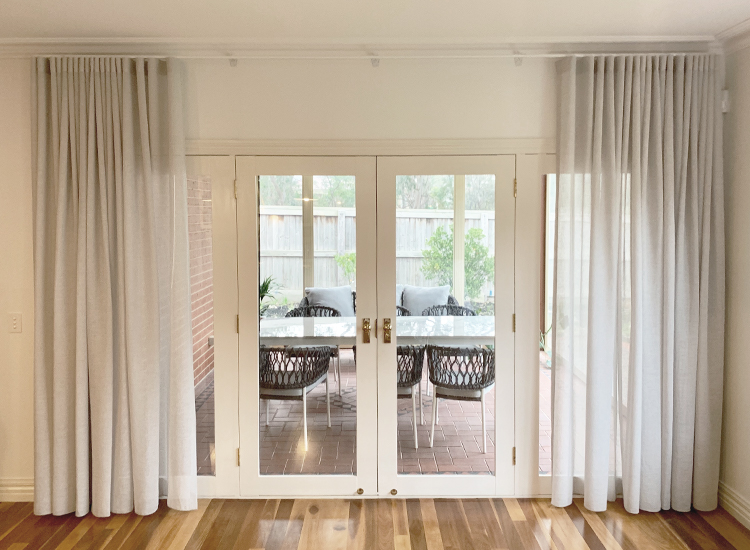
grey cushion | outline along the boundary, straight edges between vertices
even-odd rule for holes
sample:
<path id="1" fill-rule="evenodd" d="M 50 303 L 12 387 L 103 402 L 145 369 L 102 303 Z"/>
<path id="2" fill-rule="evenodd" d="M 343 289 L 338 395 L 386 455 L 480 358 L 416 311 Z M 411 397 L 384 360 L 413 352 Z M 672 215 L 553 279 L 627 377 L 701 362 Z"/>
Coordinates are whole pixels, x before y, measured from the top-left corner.
<path id="1" fill-rule="evenodd" d="M 403 306 L 403 303 L 402 303 L 404 287 L 405 285 L 401 284 L 397 284 L 396 287 L 396 305 Z"/>
<path id="2" fill-rule="evenodd" d="M 343 316 L 355 316 L 353 305 L 352 292 L 351 286 L 345 285 L 346 286 L 322 288 L 324 287 L 313 287 L 305 288 L 305 292 L 310 305 L 316 305 L 330 307 L 336 309 Z"/>
<path id="3" fill-rule="evenodd" d="M 446 305 L 450 291 L 450 286 L 448 285 L 437 287 L 425 287 L 405 285 L 403 293 L 403 306 L 410 310 L 414 316 L 418 316 L 422 315 L 422 311 L 434 305 Z"/>

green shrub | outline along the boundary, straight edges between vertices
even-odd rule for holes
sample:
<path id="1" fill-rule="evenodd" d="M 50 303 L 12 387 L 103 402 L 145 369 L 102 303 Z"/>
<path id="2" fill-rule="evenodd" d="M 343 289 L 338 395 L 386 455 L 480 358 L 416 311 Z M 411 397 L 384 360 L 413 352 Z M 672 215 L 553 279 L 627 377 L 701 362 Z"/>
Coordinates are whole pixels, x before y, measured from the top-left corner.
<path id="1" fill-rule="evenodd" d="M 427 249 L 423 250 L 422 272 L 427 279 L 441 285 L 450 285 L 453 292 L 453 272 L 454 268 L 453 243 L 453 224 L 446 226 L 440 226 L 427 241 Z M 483 243 L 484 235 L 482 230 L 478 228 L 472 228 L 467 231 L 465 238 L 465 294 L 471 298 L 478 298 L 484 283 L 493 280 L 494 272 L 494 260 L 489 254 L 489 250 Z"/>

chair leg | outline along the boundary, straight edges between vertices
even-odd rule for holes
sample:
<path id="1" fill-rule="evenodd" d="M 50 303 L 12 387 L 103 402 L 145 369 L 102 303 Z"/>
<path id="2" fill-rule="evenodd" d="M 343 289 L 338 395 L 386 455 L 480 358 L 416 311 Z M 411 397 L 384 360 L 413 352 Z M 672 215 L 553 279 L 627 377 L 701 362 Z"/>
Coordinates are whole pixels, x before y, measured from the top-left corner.
<path id="1" fill-rule="evenodd" d="M 266 399 L 265 402 L 266 407 L 266 411 L 265 426 L 269 426 L 270 406 L 270 400 Z"/>
<path id="2" fill-rule="evenodd" d="M 482 451 L 485 455 L 487 451 L 486 436 L 486 420 L 485 397 L 485 391 L 483 388 L 481 391 L 481 402 L 482 434 Z"/>
<path id="3" fill-rule="evenodd" d="M 438 399 L 436 395 L 435 396 L 434 387 L 433 389 L 433 400 L 435 411 L 435 424 L 439 424 L 439 416 Z"/>
<path id="4" fill-rule="evenodd" d="M 434 438 L 435 428 L 437 413 L 437 398 L 435 397 L 433 398 L 432 419 L 432 423 L 430 439 L 429 443 L 430 448 L 432 448 L 434 444 Z"/>
<path id="5" fill-rule="evenodd" d="M 326 396 L 327 418 L 327 424 L 330 429 L 331 425 L 330 401 L 329 384 L 328 375 L 326 374 L 325 386 L 326 390 Z"/>
<path id="6" fill-rule="evenodd" d="M 304 446 L 306 452 L 308 448 L 307 418 L 307 406 L 306 397 L 307 393 L 306 388 L 302 388 L 303 415 L 303 422 L 304 442 Z"/>
<path id="7" fill-rule="evenodd" d="M 341 388 L 341 381 L 342 377 L 341 375 L 340 354 L 340 348 L 336 360 L 338 372 L 338 395 L 340 396 L 342 395 Z"/>
<path id="8" fill-rule="evenodd" d="M 417 404 L 416 398 L 415 387 L 412 387 L 412 396 L 411 394 L 412 399 L 413 419 L 413 429 L 414 437 L 415 449 L 418 449 L 418 444 L 417 421 L 416 403 Z"/>
<path id="9" fill-rule="evenodd" d="M 421 421 L 421 425 L 425 425 L 425 420 L 423 403 L 422 386 L 422 382 L 420 379 L 419 386 L 419 405 Z"/>

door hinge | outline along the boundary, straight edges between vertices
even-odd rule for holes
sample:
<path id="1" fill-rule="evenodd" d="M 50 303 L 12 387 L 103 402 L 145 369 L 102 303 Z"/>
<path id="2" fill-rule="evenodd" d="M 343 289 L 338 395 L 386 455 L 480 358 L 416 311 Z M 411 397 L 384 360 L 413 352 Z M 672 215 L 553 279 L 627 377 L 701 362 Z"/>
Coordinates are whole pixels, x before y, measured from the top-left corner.
<path id="1" fill-rule="evenodd" d="M 512 463 L 515 467 L 516 463 L 516 447 L 513 447 L 512 450 Z M 238 451 L 239 453 L 239 450 Z"/>
<path id="2" fill-rule="evenodd" d="M 234 181 L 234 196 L 236 200 L 238 197 L 238 186 L 236 178 Z"/>
<path id="3" fill-rule="evenodd" d="M 515 313 L 513 314 L 512 315 L 512 332 L 516 332 L 516 317 Z"/>
<path id="4" fill-rule="evenodd" d="M 517 180 L 518 179 L 514 178 L 514 197 L 517 197 Z"/>
<path id="5" fill-rule="evenodd" d="M 237 448 L 237 465 L 239 468 L 240 464 L 240 448 Z M 515 464 L 515 460 L 514 458 L 514 462 Z"/>
<path id="6" fill-rule="evenodd" d="M 240 322 L 239 319 L 239 315 L 237 315 L 236 318 L 236 331 L 239 335 Z"/>

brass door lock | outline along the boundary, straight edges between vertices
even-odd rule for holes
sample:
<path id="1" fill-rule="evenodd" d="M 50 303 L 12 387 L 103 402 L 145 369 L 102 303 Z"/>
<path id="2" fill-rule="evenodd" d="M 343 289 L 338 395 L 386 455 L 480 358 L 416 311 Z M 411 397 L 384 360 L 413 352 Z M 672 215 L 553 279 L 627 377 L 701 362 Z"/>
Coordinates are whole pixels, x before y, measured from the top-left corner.
<path id="1" fill-rule="evenodd" d="M 391 334 L 392 330 L 391 323 L 391 319 L 385 318 L 383 321 L 383 343 L 391 343 Z"/>
<path id="2" fill-rule="evenodd" d="M 371 327 L 370 320 L 369 318 L 365 318 L 364 317 L 362 326 L 363 334 L 363 343 L 368 344 L 366 343 L 370 343 L 370 335 Z"/>

